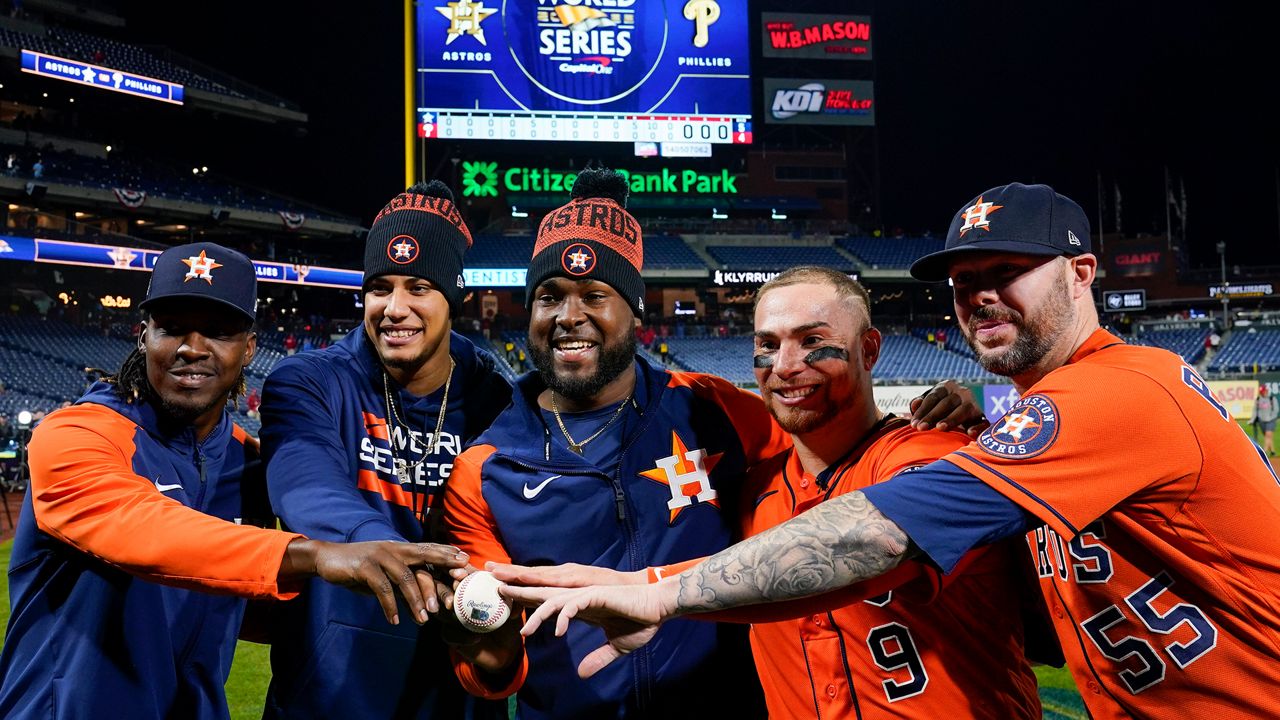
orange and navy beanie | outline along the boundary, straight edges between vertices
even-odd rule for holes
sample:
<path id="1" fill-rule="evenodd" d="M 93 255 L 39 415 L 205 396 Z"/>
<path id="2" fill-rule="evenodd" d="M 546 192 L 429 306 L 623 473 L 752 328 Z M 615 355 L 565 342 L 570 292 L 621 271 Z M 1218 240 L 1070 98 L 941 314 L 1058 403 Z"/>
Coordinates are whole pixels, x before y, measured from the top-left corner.
<path id="1" fill-rule="evenodd" d="M 629 187 L 624 176 L 602 167 L 583 170 L 576 178 L 569 203 L 549 213 L 542 221 L 538 231 L 526 283 L 526 305 L 531 308 L 536 288 L 548 278 L 558 276 L 574 279 L 595 279 L 611 285 L 627 302 L 637 317 L 643 317 L 645 288 L 641 275 L 643 264 L 643 242 L 639 223 L 625 209 Z"/>
<path id="2" fill-rule="evenodd" d="M 471 235 L 454 203 L 454 195 L 441 181 L 416 185 L 393 198 L 377 215 L 367 236 L 364 260 L 363 286 L 366 290 L 370 280 L 380 275 L 410 275 L 430 280 L 448 300 L 452 315 L 458 315 L 465 289 L 462 272 L 464 252 L 473 244 Z"/>

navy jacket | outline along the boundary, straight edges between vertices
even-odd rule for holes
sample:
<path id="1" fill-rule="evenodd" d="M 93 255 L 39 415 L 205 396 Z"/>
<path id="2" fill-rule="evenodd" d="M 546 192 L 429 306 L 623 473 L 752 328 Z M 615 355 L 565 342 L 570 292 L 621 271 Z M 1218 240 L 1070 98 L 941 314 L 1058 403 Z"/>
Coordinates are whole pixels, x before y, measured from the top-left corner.
<path id="1" fill-rule="evenodd" d="M 10 618 L 0 662 L 0 718 L 227 718 L 224 690 L 246 601 L 226 594 L 287 598 L 274 586 L 284 548 L 296 535 L 238 525 L 269 514 L 255 443 L 224 414 L 217 428 L 199 444 L 190 426 L 176 431 L 162 427 L 150 404 L 119 401 L 110 385 L 97 382 L 76 406 L 52 413 L 34 432 L 31 444 L 32 485 L 24 499 L 9 566 Z"/>
<path id="2" fill-rule="evenodd" d="M 597 467 L 559 441 L 559 429 L 546 423 L 536 401 L 544 386 L 535 373 L 520 379 L 516 400 L 458 461 L 446 494 L 445 522 L 455 543 L 471 554 L 473 564 L 489 560 L 538 566 L 573 562 L 628 571 L 672 564 L 722 551 L 730 542 L 737 521 L 724 515 L 723 507 L 733 509 L 746 467 L 780 451 L 790 443 L 756 396 L 713 376 L 664 370 L 638 357 L 635 405 L 621 416 L 622 440 L 614 465 Z M 605 643 L 602 631 L 585 623 L 572 623 L 566 638 L 554 638 L 550 624 L 526 641 L 529 672 L 518 694 L 520 718 L 707 717 L 763 717 L 763 702 L 746 638 L 746 628 L 692 620 L 666 622 L 649 645 L 615 662 L 587 682 L 577 678 L 576 667 L 586 654 Z M 469 690 L 499 695 L 515 688 L 488 688 L 465 662 L 458 670 Z"/>
<path id="3" fill-rule="evenodd" d="M 287 528 L 316 539 L 347 542 L 375 540 L 422 541 L 426 535 L 417 513 L 432 505 L 464 445 L 477 436 L 510 401 L 511 385 L 495 370 L 493 357 L 456 333 L 450 335 L 450 350 L 455 363 L 444 427 L 434 455 L 412 469 L 412 485 L 402 486 L 395 475 L 390 441 L 395 443 L 394 458 L 417 461 L 431 443 L 444 388 L 423 399 L 401 392 L 398 411 L 411 430 L 388 421 L 382 367 L 361 326 L 327 349 L 287 357 L 278 364 L 264 385 L 261 434 L 271 501 Z M 420 627 L 408 619 L 392 627 L 375 599 L 313 580 L 298 599 L 278 607 L 271 628 L 273 677 L 266 704 L 265 717 L 312 718 L 446 718 L 495 715 L 504 718 L 506 707 L 491 703 L 476 709 L 458 684 L 434 621 Z"/>

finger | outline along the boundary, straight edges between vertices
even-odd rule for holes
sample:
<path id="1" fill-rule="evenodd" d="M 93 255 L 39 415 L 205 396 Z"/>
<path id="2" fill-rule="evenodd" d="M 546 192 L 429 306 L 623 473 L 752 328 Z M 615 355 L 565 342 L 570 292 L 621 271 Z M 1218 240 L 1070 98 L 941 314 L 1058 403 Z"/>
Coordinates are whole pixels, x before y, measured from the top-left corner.
<path id="1" fill-rule="evenodd" d="M 525 623 L 522 627 L 520 633 L 523 637 L 528 637 L 534 634 L 542 625 L 544 621 L 559 610 L 559 603 L 556 601 L 550 601 L 539 606 L 534 612 L 530 613 Z"/>
<path id="2" fill-rule="evenodd" d="M 580 605 L 573 600 L 568 600 L 560 611 L 557 617 L 556 628 L 555 633 L 556 637 L 563 637 L 567 632 L 571 620 L 577 615 Z"/>
<path id="3" fill-rule="evenodd" d="M 523 570 L 528 569 L 523 566 L 505 563 L 498 563 L 490 561 L 485 563 L 485 569 L 490 572 L 498 579 L 504 582 L 519 582 Z"/>
<path id="4" fill-rule="evenodd" d="M 415 571 L 391 555 L 387 560 L 383 561 L 381 566 L 386 578 L 392 581 L 403 597 L 411 610 L 411 615 L 418 624 L 426 623 L 429 615 L 427 606 L 420 589 Z M 395 600 L 393 595 L 392 602 Z"/>
<path id="5" fill-rule="evenodd" d="M 914 416 L 923 401 L 923 396 L 922 396 L 911 399 L 909 406 L 910 413 Z"/>
<path id="6" fill-rule="evenodd" d="M 382 608 L 385 616 L 392 625 L 399 625 L 398 609 L 392 583 L 383 572 L 370 568 L 366 568 L 359 574 L 365 585 L 374 594 Z"/>
<path id="7" fill-rule="evenodd" d="M 589 678 L 624 654 L 611 645 L 605 645 L 589 653 L 578 666 L 578 673 L 580 678 L 585 679 Z"/>
<path id="8" fill-rule="evenodd" d="M 467 554 L 452 546 L 433 543 L 418 543 L 410 544 L 406 543 L 397 546 L 397 551 L 404 562 L 414 566 L 436 565 L 445 568 L 456 568 L 465 566 L 469 560 Z"/>
<path id="9" fill-rule="evenodd" d="M 415 570 L 414 577 L 424 601 L 428 613 L 435 614 L 439 612 L 441 605 L 441 601 L 437 597 L 440 583 L 436 578 L 429 573 L 422 570 Z"/>
<path id="10" fill-rule="evenodd" d="M 921 413 L 916 416 L 918 420 L 925 423 L 936 424 L 942 421 L 951 419 L 949 418 L 961 404 L 960 398 L 956 395 L 952 394 L 948 394 L 938 399 L 932 404 L 928 410 Z"/>
<path id="11" fill-rule="evenodd" d="M 531 587 L 507 585 L 503 585 L 498 588 L 501 595 L 509 599 L 527 606 L 537 606 L 543 604 L 558 593 L 563 592 L 561 589 L 549 587 Z"/>

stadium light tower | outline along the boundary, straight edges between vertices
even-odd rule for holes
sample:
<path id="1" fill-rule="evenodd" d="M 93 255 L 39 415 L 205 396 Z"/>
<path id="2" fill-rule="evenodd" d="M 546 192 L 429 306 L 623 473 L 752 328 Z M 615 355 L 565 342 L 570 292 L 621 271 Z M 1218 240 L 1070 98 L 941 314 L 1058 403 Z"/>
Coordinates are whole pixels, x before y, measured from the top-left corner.
<path id="1" fill-rule="evenodd" d="M 1230 329 L 1229 312 L 1229 291 L 1227 280 L 1225 266 L 1225 241 L 1217 241 L 1216 248 L 1220 258 L 1221 286 L 1221 294 L 1223 309 L 1223 326 L 1224 332 Z"/>

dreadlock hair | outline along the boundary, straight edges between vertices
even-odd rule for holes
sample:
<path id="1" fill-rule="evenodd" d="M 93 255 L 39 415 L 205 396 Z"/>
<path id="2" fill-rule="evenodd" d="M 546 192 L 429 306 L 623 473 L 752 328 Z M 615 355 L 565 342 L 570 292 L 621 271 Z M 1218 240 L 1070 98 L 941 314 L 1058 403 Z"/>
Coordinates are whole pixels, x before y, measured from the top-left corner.
<path id="1" fill-rule="evenodd" d="M 148 379 L 145 352 L 139 342 L 124 360 L 115 375 L 103 378 L 104 382 L 113 385 L 116 395 L 127 403 L 137 402 L 145 397 L 154 397 L 154 391 Z M 247 393 L 247 382 L 243 367 L 229 397 L 233 407 L 239 410 L 239 398 Z M 254 329 L 252 323 L 247 330 L 252 333 Z"/>

